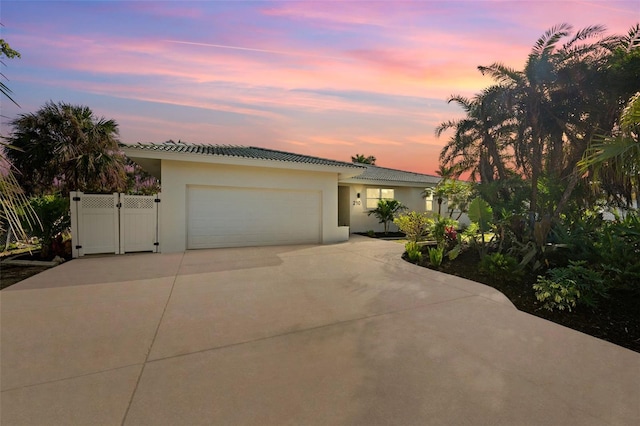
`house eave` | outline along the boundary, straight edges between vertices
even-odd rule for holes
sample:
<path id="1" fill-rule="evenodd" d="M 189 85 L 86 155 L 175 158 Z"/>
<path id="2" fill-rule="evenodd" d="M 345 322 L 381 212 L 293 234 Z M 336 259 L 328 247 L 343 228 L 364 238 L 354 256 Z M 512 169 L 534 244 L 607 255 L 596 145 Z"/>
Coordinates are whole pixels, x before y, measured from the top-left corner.
<path id="1" fill-rule="evenodd" d="M 161 173 L 160 164 L 162 160 L 178 161 L 199 163 L 228 165 L 285 169 L 317 172 L 334 173 L 338 173 L 340 179 L 347 179 L 361 174 L 365 169 L 362 167 L 352 167 L 333 165 L 328 165 L 305 163 L 300 162 L 238 157 L 217 155 L 205 155 L 197 153 L 183 153 L 156 151 L 151 151 L 130 146 L 129 147 L 123 146 L 122 151 L 130 158 L 142 166 L 150 173 L 155 176 Z M 143 163 L 148 166 L 144 167 Z"/>

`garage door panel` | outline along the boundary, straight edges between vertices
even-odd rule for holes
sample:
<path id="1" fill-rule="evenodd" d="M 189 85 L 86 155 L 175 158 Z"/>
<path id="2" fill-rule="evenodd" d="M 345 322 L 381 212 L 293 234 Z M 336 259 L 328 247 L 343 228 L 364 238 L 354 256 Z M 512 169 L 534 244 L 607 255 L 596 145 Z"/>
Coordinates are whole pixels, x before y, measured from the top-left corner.
<path id="1" fill-rule="evenodd" d="M 206 248 L 309 243 L 317 243 L 321 241 L 321 191 L 297 191 L 248 188 L 210 187 L 190 186 L 188 190 L 188 213 L 187 236 L 188 248 Z"/>

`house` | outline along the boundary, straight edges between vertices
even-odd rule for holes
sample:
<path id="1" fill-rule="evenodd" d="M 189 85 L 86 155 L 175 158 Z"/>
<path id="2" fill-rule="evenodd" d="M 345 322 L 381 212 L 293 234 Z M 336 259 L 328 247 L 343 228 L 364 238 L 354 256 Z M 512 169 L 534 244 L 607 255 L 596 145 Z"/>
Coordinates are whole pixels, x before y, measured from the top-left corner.
<path id="1" fill-rule="evenodd" d="M 361 164 L 356 164 L 256 147 L 176 143 L 121 145 L 125 154 L 162 182 L 162 212 L 159 223 L 159 238 L 163 252 L 177 252 L 189 249 L 226 247 L 340 242 L 348 240 L 350 232 L 365 232 L 370 229 L 382 231 L 382 225 L 366 212 L 376 207 L 378 199 L 395 198 L 412 210 L 422 211 L 433 209 L 433 201 L 422 198 L 424 188 L 437 185 L 438 177 Z"/>

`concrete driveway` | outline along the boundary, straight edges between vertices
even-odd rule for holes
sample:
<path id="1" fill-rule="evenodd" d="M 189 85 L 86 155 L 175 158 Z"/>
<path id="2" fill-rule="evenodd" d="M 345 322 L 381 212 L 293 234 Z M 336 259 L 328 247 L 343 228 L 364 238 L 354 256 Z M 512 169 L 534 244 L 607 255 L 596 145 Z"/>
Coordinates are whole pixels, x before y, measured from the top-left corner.
<path id="1" fill-rule="evenodd" d="M 518 311 L 501 294 L 486 286 L 420 268 L 400 260 L 401 244 L 353 236 L 349 243 L 327 246 L 295 246 L 207 250 L 173 254 L 141 254 L 77 259 L 40 274 L 0 292 L 1 324 L 1 425 L 175 425 L 218 424 L 301 425 L 384 424 L 411 425 L 530 425 L 640 425 L 640 354 Z"/>

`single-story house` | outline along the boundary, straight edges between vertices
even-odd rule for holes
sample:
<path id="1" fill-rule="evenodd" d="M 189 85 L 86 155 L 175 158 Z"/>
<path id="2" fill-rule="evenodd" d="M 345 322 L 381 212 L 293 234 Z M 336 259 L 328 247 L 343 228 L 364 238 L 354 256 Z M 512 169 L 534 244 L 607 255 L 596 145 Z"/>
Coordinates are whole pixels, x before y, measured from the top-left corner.
<path id="1" fill-rule="evenodd" d="M 121 145 L 125 154 L 162 182 L 161 214 L 158 226 L 161 252 L 177 252 L 189 249 L 224 247 L 341 242 L 348 240 L 350 232 L 382 231 L 383 227 L 374 216 L 368 216 L 367 212 L 375 208 L 379 199 L 395 198 L 412 210 L 421 211 L 434 210 L 434 200 L 423 197 L 424 188 L 436 186 L 439 177 L 362 164 L 357 164 L 256 147 L 170 143 Z"/>

